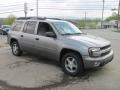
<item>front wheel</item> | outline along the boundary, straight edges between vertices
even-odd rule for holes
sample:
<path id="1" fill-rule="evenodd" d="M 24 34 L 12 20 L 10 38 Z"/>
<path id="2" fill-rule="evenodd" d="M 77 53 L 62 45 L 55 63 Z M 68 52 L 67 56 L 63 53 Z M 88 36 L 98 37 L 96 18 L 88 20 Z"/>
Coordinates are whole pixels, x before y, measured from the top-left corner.
<path id="1" fill-rule="evenodd" d="M 69 53 L 65 54 L 62 58 L 62 67 L 64 72 L 72 76 L 76 76 L 81 74 L 83 71 L 83 65 L 82 60 L 79 54 L 75 53 Z"/>
<path id="2" fill-rule="evenodd" d="M 19 45 L 17 41 L 13 41 L 11 45 L 11 47 L 13 55 L 18 56 L 22 55 L 22 51 L 20 49 Z"/>

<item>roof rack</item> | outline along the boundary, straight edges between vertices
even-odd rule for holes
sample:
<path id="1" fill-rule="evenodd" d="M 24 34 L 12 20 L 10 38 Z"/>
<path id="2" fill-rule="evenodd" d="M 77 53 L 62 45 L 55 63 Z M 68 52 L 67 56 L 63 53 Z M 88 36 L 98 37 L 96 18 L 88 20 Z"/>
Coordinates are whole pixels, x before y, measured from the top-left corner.
<path id="1" fill-rule="evenodd" d="M 45 18 L 47 19 L 51 19 L 58 20 L 63 20 L 59 18 Z"/>
<path id="2" fill-rule="evenodd" d="M 53 18 L 41 17 L 20 17 L 15 20 L 43 20 L 50 19 L 59 20 L 63 20 L 58 18 Z"/>
<path id="3" fill-rule="evenodd" d="M 43 17 L 20 17 L 16 19 L 19 20 L 30 20 L 28 19 L 37 20 L 45 20 L 45 18 Z"/>

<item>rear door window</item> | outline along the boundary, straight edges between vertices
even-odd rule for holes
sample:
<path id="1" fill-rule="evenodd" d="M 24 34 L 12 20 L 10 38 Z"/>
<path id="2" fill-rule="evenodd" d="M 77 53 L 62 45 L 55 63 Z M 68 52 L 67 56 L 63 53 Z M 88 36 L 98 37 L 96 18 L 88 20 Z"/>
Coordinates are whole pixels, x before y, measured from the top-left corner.
<path id="1" fill-rule="evenodd" d="M 34 34 L 36 28 L 37 22 L 35 21 L 29 21 L 25 23 L 23 31 L 25 33 Z"/>

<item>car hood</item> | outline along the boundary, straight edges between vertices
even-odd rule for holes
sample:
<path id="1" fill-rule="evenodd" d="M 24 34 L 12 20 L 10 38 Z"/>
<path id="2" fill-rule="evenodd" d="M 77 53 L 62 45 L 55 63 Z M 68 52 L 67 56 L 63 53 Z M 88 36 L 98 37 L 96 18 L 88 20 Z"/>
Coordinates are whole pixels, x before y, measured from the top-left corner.
<path id="1" fill-rule="evenodd" d="M 102 47 L 110 44 L 110 41 L 104 39 L 100 37 L 95 36 L 86 34 L 82 34 L 84 35 L 78 35 L 68 36 L 67 38 L 81 43 L 82 44 L 83 44 L 89 47 Z"/>

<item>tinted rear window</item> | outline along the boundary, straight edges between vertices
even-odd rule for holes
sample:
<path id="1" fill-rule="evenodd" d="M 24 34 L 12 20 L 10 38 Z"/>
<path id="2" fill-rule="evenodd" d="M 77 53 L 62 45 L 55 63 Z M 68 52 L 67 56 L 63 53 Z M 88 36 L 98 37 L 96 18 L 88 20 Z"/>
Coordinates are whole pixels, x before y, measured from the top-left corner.
<path id="1" fill-rule="evenodd" d="M 25 33 L 34 34 L 37 22 L 35 21 L 29 21 L 25 23 L 23 31 Z"/>
<path id="2" fill-rule="evenodd" d="M 13 23 L 12 30 L 15 31 L 20 31 L 24 23 L 23 21 L 16 21 Z"/>

